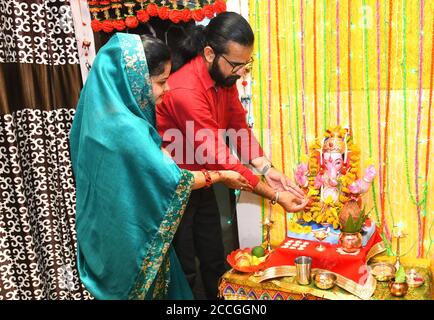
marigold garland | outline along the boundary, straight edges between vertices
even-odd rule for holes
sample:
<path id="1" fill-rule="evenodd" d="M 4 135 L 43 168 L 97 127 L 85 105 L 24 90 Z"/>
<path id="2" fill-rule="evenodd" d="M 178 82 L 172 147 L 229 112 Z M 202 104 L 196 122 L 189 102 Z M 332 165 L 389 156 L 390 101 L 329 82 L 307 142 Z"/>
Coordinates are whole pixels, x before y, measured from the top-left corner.
<path id="1" fill-rule="evenodd" d="M 181 22 L 183 17 L 183 15 L 182 11 L 178 10 L 171 10 L 169 14 L 169 18 L 172 22 L 177 23 Z"/>
<path id="2" fill-rule="evenodd" d="M 94 32 L 102 32 L 110 33 L 115 30 L 122 31 L 127 28 L 132 29 L 137 28 L 140 23 L 147 23 L 151 17 L 157 17 L 163 20 L 169 20 L 176 24 L 182 22 L 186 23 L 192 20 L 199 22 L 207 18 L 211 19 L 216 15 L 223 12 L 227 9 L 225 0 L 198 0 L 193 4 L 186 0 L 180 5 L 178 0 L 163 1 L 155 0 L 88 0 L 89 10 L 92 15 L 91 26 Z"/>
<path id="3" fill-rule="evenodd" d="M 158 6 L 154 3 L 150 3 L 152 4 L 147 5 L 146 10 L 151 17 L 155 17 L 158 16 Z"/>
<path id="4" fill-rule="evenodd" d="M 137 19 L 142 23 L 147 23 L 145 22 L 149 21 L 150 17 L 147 11 L 143 9 L 136 11 L 136 13 Z"/>

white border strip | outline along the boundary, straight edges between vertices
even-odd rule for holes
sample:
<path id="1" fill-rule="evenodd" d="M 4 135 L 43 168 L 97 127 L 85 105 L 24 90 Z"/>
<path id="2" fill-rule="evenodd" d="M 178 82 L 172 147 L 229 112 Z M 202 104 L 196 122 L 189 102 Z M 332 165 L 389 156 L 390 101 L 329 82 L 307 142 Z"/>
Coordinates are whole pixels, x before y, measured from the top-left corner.
<path id="1" fill-rule="evenodd" d="M 95 51 L 95 44 L 93 31 L 91 27 L 91 17 L 88 5 L 86 0 L 69 0 L 71 8 L 74 25 L 75 34 L 77 42 L 83 85 L 86 81 L 89 71 L 88 66 L 91 66 L 94 60 L 96 54 Z M 91 42 L 87 54 L 89 55 L 85 57 L 85 49 L 83 45 L 85 41 Z"/>

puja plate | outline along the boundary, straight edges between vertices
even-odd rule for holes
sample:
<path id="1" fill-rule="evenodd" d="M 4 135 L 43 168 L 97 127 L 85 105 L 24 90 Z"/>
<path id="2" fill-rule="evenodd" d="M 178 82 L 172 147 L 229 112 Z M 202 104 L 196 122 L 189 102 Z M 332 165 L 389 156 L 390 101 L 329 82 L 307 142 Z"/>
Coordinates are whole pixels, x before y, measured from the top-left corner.
<path id="1" fill-rule="evenodd" d="M 227 257 L 227 261 L 233 269 L 238 271 L 240 272 L 249 273 L 253 273 L 263 269 L 266 265 L 269 254 L 270 253 L 266 253 L 264 261 L 258 264 L 251 264 L 251 248 L 246 248 L 244 249 L 238 249 L 231 252 Z M 244 255 L 243 260 L 247 263 L 244 265 L 240 265 L 238 261 L 239 258 Z M 250 258 L 248 256 L 246 255 L 250 255 Z M 248 260 L 249 262 L 248 264 L 247 262 Z"/>

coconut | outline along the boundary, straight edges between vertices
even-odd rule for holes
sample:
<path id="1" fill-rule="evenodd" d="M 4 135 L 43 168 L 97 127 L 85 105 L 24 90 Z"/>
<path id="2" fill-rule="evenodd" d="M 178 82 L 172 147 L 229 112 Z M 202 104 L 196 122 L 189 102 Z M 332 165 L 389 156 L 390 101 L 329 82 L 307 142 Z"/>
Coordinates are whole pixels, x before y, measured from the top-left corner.
<path id="1" fill-rule="evenodd" d="M 341 226 L 345 226 L 350 215 L 351 215 L 354 222 L 358 220 L 362 210 L 360 206 L 358 205 L 357 201 L 351 200 L 346 203 L 345 204 L 341 211 L 339 215 L 339 221 Z"/>

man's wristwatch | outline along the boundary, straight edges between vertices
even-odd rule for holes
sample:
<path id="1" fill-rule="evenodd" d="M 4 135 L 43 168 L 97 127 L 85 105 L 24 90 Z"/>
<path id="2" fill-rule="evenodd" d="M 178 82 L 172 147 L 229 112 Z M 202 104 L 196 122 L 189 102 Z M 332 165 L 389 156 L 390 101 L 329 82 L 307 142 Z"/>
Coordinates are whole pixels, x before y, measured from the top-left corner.
<path id="1" fill-rule="evenodd" d="M 267 163 L 260 171 L 261 174 L 265 176 L 272 167 L 274 167 L 271 163 Z"/>

